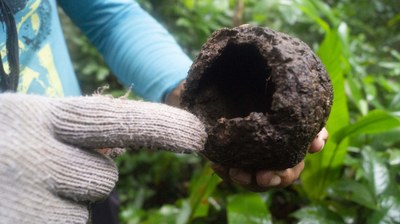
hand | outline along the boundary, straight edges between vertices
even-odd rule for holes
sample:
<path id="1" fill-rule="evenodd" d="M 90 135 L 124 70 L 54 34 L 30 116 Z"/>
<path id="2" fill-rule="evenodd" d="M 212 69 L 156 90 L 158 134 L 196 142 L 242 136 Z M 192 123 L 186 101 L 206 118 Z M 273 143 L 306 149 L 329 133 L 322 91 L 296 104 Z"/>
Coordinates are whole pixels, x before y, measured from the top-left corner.
<path id="1" fill-rule="evenodd" d="M 125 147 L 161 149 L 166 149 L 177 152 L 189 152 L 202 150 L 205 142 L 206 136 L 203 125 L 196 117 L 185 111 L 159 104 L 140 102 L 102 97 L 49 98 L 29 95 L 11 94 L 0 94 L 0 223 L 86 223 L 89 216 L 87 208 L 88 203 L 105 198 L 113 188 L 118 178 L 117 168 L 111 159 L 91 149 L 104 148 Z"/>
<path id="2" fill-rule="evenodd" d="M 275 171 L 261 170 L 254 173 L 249 173 L 239 169 L 228 169 L 218 164 L 213 163 L 211 166 L 216 173 L 222 178 L 226 180 L 231 180 L 236 183 L 252 191 L 259 192 L 265 191 L 269 188 L 274 187 L 287 187 L 299 178 L 300 174 L 304 168 L 304 160 L 294 167 L 281 171 Z M 322 150 L 325 144 L 328 137 L 328 132 L 324 127 L 316 137 L 311 144 L 309 150 L 310 153 L 314 153 L 318 152 Z"/>
<path id="3" fill-rule="evenodd" d="M 180 82 L 177 87 L 172 90 L 165 98 L 165 103 L 171 106 L 177 107 L 181 107 L 180 102 L 181 104 L 181 95 L 184 89 L 185 80 L 181 82 Z"/>

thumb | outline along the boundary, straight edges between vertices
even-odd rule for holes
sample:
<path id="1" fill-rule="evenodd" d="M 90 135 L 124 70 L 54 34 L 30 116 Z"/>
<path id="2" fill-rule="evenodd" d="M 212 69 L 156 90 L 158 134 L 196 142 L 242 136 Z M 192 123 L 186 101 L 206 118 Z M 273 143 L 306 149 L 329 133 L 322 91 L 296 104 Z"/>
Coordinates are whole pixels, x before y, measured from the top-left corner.
<path id="1" fill-rule="evenodd" d="M 158 103 L 153 103 L 121 99 L 117 99 L 101 96 L 92 96 L 90 97 L 83 97 L 67 98 L 50 101 L 50 110 L 53 128 L 56 138 L 68 144 L 80 147 L 94 148 L 117 147 L 125 147 L 161 149 L 179 152 L 195 152 L 203 149 L 207 137 L 203 124 L 192 114 L 183 110 Z"/>

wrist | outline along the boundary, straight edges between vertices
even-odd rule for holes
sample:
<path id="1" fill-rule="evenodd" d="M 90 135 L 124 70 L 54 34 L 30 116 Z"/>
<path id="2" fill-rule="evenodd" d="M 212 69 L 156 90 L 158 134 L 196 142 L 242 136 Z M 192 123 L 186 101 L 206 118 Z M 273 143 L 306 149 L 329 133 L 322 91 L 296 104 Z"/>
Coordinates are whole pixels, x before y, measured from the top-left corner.
<path id="1" fill-rule="evenodd" d="M 185 80 L 181 82 L 177 85 L 177 87 L 173 89 L 170 93 L 168 93 L 165 99 L 165 103 L 171 106 L 178 107 L 180 107 L 181 99 L 181 93 L 183 92 Z"/>

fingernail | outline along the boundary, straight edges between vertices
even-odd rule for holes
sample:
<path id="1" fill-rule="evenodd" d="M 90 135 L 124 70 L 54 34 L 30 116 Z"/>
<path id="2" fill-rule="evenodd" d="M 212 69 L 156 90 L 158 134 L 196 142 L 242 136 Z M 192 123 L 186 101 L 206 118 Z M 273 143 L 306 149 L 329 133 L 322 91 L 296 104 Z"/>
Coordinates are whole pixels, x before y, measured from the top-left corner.
<path id="1" fill-rule="evenodd" d="M 319 148 L 320 151 L 324 148 L 325 144 L 324 140 L 323 143 L 321 145 L 320 150 Z"/>
<path id="2" fill-rule="evenodd" d="M 269 183 L 270 186 L 278 186 L 281 182 L 281 178 L 279 176 L 275 175 L 271 178 L 271 179 Z"/>
<path id="3" fill-rule="evenodd" d="M 317 151 L 321 151 L 324 147 L 325 145 L 325 141 L 321 135 L 318 135 L 318 138 L 320 143 L 320 147 L 318 148 L 319 150 Z"/>
<path id="4" fill-rule="evenodd" d="M 310 152 L 308 153 L 315 153 L 320 151 L 324 148 L 325 142 L 321 139 L 323 138 L 315 138 L 317 139 L 312 142 L 308 151 Z"/>

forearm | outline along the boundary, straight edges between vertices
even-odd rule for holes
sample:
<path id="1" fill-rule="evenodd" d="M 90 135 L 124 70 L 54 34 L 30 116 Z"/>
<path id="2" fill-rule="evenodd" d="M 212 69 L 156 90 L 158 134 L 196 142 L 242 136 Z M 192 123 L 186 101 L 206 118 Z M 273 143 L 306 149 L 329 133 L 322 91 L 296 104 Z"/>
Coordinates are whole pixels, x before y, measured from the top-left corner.
<path id="1" fill-rule="evenodd" d="M 123 84 L 132 88 L 135 93 L 146 99 L 154 101 L 163 101 L 166 95 L 174 89 L 186 76 L 188 70 L 192 62 L 183 52 L 169 33 L 155 20 L 147 13 L 135 2 L 131 0 L 59 0 L 60 4 L 66 12 L 72 19 L 86 34 L 92 42 L 99 50 L 112 70 Z"/>

